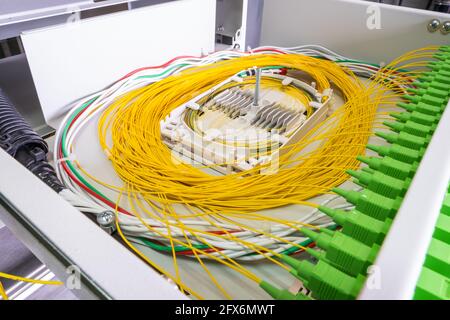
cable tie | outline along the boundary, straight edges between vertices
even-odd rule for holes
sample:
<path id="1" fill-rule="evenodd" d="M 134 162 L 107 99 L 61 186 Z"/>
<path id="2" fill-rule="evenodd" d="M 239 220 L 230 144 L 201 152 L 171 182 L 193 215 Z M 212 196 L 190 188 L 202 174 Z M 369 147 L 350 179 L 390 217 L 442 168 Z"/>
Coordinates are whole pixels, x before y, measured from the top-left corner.
<path id="1" fill-rule="evenodd" d="M 312 101 L 310 103 L 309 101 L 309 105 L 313 108 L 316 109 L 320 109 L 318 108 L 322 107 L 323 104 L 322 104 L 318 102 Z"/>
<path id="2" fill-rule="evenodd" d="M 58 165 L 62 162 L 72 161 L 73 162 L 77 161 L 77 160 L 73 154 L 67 157 L 64 157 L 57 160 L 56 159 L 56 164 Z"/>
<path id="3" fill-rule="evenodd" d="M 323 90 L 322 95 L 323 96 L 331 97 L 330 96 L 332 95 L 333 91 L 331 88 L 327 88 Z"/>
<path id="4" fill-rule="evenodd" d="M 192 109 L 193 110 L 198 110 L 200 109 L 200 105 L 198 103 L 192 102 L 190 103 L 185 107 Z"/>
<path id="5" fill-rule="evenodd" d="M 215 139 L 223 133 L 220 130 L 213 128 L 207 131 L 204 138 L 207 141 L 211 141 Z"/>
<path id="6" fill-rule="evenodd" d="M 112 156 L 111 152 L 107 149 L 103 149 L 104 152 L 108 159 L 111 159 L 112 157 Z"/>
<path id="7" fill-rule="evenodd" d="M 242 77 L 237 76 L 233 76 L 230 80 L 235 82 L 240 83 L 244 81 Z"/>
<path id="8" fill-rule="evenodd" d="M 284 77 L 286 78 L 282 80 L 282 84 L 283 86 L 287 86 L 291 84 L 292 83 L 294 79 L 290 77 Z"/>

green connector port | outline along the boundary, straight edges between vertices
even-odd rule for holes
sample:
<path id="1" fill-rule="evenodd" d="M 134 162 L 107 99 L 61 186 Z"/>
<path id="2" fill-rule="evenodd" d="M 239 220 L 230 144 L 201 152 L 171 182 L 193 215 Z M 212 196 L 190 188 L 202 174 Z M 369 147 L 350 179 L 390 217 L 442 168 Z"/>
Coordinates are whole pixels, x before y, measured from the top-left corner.
<path id="1" fill-rule="evenodd" d="M 357 179 L 359 183 L 366 185 L 368 189 L 376 193 L 389 198 L 395 198 L 398 196 L 404 196 L 407 191 L 412 180 L 411 178 L 406 178 L 403 180 L 397 179 L 384 174 L 378 171 L 372 174 L 363 171 L 347 170 L 346 172 L 353 177 Z"/>
<path id="2" fill-rule="evenodd" d="M 323 206 L 319 206 L 319 210 L 332 218 L 334 222 L 342 227 L 342 233 L 351 237 L 358 241 L 363 243 L 368 246 L 372 246 L 373 244 L 377 244 L 381 245 L 392 223 L 392 219 L 388 219 L 384 222 L 373 218 L 358 211 L 354 210 L 348 211 L 333 209 Z"/>
<path id="3" fill-rule="evenodd" d="M 419 164 L 416 162 L 412 164 L 408 164 L 389 157 L 380 158 L 374 157 L 358 156 L 357 159 L 362 162 L 368 165 L 372 169 L 377 170 L 389 176 L 399 179 L 404 179 L 408 177 L 412 178 L 417 170 Z"/>
<path id="4" fill-rule="evenodd" d="M 426 148 L 428 144 L 431 139 L 431 136 L 425 137 L 421 137 L 405 132 L 395 133 L 391 133 L 379 131 L 375 131 L 375 135 L 384 139 L 388 142 L 392 144 L 397 144 L 411 149 L 418 150 L 422 148 Z"/>
<path id="5" fill-rule="evenodd" d="M 311 298 L 301 293 L 299 293 L 295 295 L 284 289 L 280 289 L 272 285 L 265 281 L 263 281 L 258 285 L 276 300 L 311 300 Z"/>
<path id="6" fill-rule="evenodd" d="M 365 277 L 361 275 L 354 277 L 348 275 L 329 264 L 324 261 L 319 260 L 315 265 L 308 261 L 299 261 L 288 256 L 282 256 L 281 259 L 287 264 L 294 268 L 290 273 L 302 280 L 305 287 L 312 291 L 313 298 L 327 300 L 351 300 L 356 298 L 364 284 Z"/>
<path id="7" fill-rule="evenodd" d="M 396 112 L 390 113 L 390 117 L 391 116 L 399 121 L 406 122 L 406 121 L 410 121 L 425 125 L 429 125 L 436 124 L 439 122 L 440 117 L 427 114 L 416 111 L 412 111 L 414 112 L 404 112 L 398 113 Z"/>
<path id="8" fill-rule="evenodd" d="M 395 159 L 403 162 L 412 164 L 415 162 L 420 161 L 425 151 L 424 149 L 416 150 L 404 147 L 397 144 L 393 144 L 390 146 L 381 146 L 369 144 L 368 143 L 367 148 L 377 153 L 381 156 L 388 156 Z"/>
<path id="9" fill-rule="evenodd" d="M 317 233 L 309 229 L 302 228 L 301 232 L 316 242 L 317 247 L 323 249 L 325 253 L 317 256 L 318 259 L 322 259 L 344 272 L 352 276 L 356 276 L 360 274 L 366 275 L 368 266 L 372 265 L 379 250 L 380 246 L 375 244 L 370 247 L 338 231 L 330 231 Z"/>
<path id="10" fill-rule="evenodd" d="M 380 195 L 367 189 L 360 192 L 350 190 L 346 190 L 338 188 L 333 188 L 332 191 L 342 196 L 349 202 L 355 205 L 355 209 L 369 216 L 381 221 L 384 221 L 388 218 L 393 218 L 398 210 L 404 198 L 399 197 L 394 198 L 396 199 L 391 199 Z"/>

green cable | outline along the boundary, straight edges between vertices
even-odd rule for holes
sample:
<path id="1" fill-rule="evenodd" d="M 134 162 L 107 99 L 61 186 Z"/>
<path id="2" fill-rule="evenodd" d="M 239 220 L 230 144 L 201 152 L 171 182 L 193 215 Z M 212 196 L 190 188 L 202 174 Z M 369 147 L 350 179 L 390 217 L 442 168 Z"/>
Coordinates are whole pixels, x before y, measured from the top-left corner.
<path id="1" fill-rule="evenodd" d="M 61 146 L 62 152 L 64 157 L 68 157 L 67 149 L 66 149 L 65 145 L 67 133 L 71 123 L 75 118 L 81 112 L 99 97 L 95 97 L 90 100 L 82 105 L 69 119 L 68 123 L 64 129 L 62 136 L 61 142 Z M 66 162 L 68 166 L 71 170 L 81 182 L 83 182 L 87 187 L 101 196 L 112 202 L 112 201 L 88 182 L 75 168 L 70 160 L 67 160 Z"/>
<path id="2" fill-rule="evenodd" d="M 140 240 L 144 242 L 145 244 L 153 249 L 160 251 L 171 252 L 173 247 L 169 246 L 159 245 L 144 238 L 140 238 Z M 298 246 L 292 246 L 292 247 L 285 250 L 280 253 L 282 254 L 290 254 L 294 253 L 298 250 Z M 187 251 L 191 250 L 190 248 L 183 246 L 175 246 L 174 248 L 175 252 L 183 251 Z M 309 245 L 313 242 L 315 242 L 311 239 L 307 239 L 299 244 L 299 246 L 305 247 Z M 211 247 L 207 245 L 206 245 L 193 245 L 194 248 L 199 249 L 207 249 Z M 333 225 L 326 228 L 332 230 L 336 230 L 338 226 L 337 225 Z M 259 253 L 250 253 L 246 255 L 243 256 L 250 256 L 258 254 Z"/>
<path id="3" fill-rule="evenodd" d="M 146 245 L 151 248 L 160 251 L 169 252 L 173 251 L 171 246 L 160 245 L 150 241 L 144 238 L 140 238 L 141 241 Z M 189 251 L 192 249 L 184 246 L 174 246 L 175 253 L 176 252 L 185 251 Z M 282 252 L 282 254 L 289 254 L 293 253 L 298 250 L 298 247 L 292 247 Z M 206 249 L 210 248 L 210 246 L 206 245 L 193 245 L 192 247 L 196 249 Z M 298 245 L 303 246 L 305 247 L 314 241 L 310 239 L 306 240 Z M 250 254 L 244 256 L 252 255 L 256 255 L 258 253 L 252 253 Z"/>
<path id="4" fill-rule="evenodd" d="M 285 250 L 280 254 L 288 254 L 286 255 L 292 254 L 299 250 L 299 248 L 295 246 L 293 246 L 290 248 Z M 311 238 L 300 243 L 299 246 L 306 247 L 312 243 L 313 243 L 313 240 Z"/>
<path id="5" fill-rule="evenodd" d="M 63 131 L 61 142 L 61 146 L 62 152 L 64 157 L 67 157 L 67 150 L 65 146 L 66 138 L 68 130 L 73 120 L 86 108 L 99 97 L 97 96 L 88 101 L 81 106 L 69 119 Z M 98 190 L 83 177 L 75 168 L 70 160 L 67 160 L 66 162 L 71 171 L 75 174 L 75 176 L 91 190 L 111 202 L 114 202 Z M 148 246 L 154 249 L 162 251 L 172 251 L 172 247 L 168 246 L 161 246 L 142 238 L 141 240 Z M 181 67 L 188 65 L 189 64 L 179 64 L 170 68 L 159 74 L 138 77 L 137 79 L 146 78 L 150 78 L 159 77 L 167 73 L 176 68 Z M 299 249 L 294 246 L 282 252 L 284 254 L 288 254 L 293 253 Z M 183 246 L 175 246 L 174 249 L 176 252 L 181 251 L 187 251 L 191 249 Z M 206 245 L 193 245 L 194 248 L 199 249 L 206 249 L 210 247 Z M 302 246 L 306 246 L 313 242 L 311 239 L 309 239 L 299 244 Z M 270 66 L 262 69 L 278 69 L 283 68 L 282 66 Z M 338 62 L 355 62 L 364 64 L 364 63 L 352 60 L 342 60 Z M 254 255 L 257 253 L 252 253 L 248 255 Z M 238 74 L 241 75 L 242 73 Z"/>
<path id="6" fill-rule="evenodd" d="M 171 252 L 173 249 L 176 252 L 185 251 L 189 251 L 192 249 L 184 246 L 174 246 L 172 250 L 172 246 L 166 246 L 157 244 L 144 238 L 140 238 L 140 240 L 145 243 L 144 244 L 153 249 L 160 251 Z M 198 249 L 206 249 L 210 248 L 209 246 L 205 245 L 192 245 L 193 248 Z"/>
<path id="7" fill-rule="evenodd" d="M 99 97 L 93 98 L 82 105 L 69 119 L 65 127 L 63 132 L 61 141 L 62 147 L 62 152 L 64 157 L 67 157 L 67 151 L 65 145 L 67 133 L 71 123 L 75 119 L 77 115 L 90 105 L 93 102 Z M 88 187 L 92 191 L 98 194 L 112 203 L 113 201 L 107 197 L 101 192 L 98 190 L 83 177 L 75 168 L 70 160 L 66 161 L 68 166 L 78 179 Z M 163 75 L 178 67 L 183 67 L 189 64 L 179 64 L 170 68 L 159 74 L 144 76 L 139 77 L 136 79 L 145 78 L 149 78 L 158 77 Z"/>
<path id="8" fill-rule="evenodd" d="M 181 68 L 190 64 L 180 64 L 173 66 L 167 69 L 167 70 L 162 73 L 154 75 L 139 76 L 137 79 L 147 78 L 151 78 L 158 77 L 164 75 L 169 72 L 179 67 Z"/>

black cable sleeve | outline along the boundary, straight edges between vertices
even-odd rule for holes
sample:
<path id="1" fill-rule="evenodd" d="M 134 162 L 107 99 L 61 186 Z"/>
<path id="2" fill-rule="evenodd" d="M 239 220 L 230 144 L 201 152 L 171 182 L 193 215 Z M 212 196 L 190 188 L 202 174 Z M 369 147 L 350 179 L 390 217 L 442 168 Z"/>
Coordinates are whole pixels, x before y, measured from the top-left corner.
<path id="1" fill-rule="evenodd" d="M 63 185 L 57 177 L 54 168 L 47 162 L 48 145 L 31 127 L 14 107 L 12 103 L 0 87 L 0 147 L 13 157 L 58 193 L 66 188 Z"/>

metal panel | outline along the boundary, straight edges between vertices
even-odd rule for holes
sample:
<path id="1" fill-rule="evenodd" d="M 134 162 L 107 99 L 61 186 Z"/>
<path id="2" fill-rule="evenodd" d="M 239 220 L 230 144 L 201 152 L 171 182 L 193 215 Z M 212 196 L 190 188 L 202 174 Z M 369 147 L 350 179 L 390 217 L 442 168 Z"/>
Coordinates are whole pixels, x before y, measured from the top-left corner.
<path id="1" fill-rule="evenodd" d="M 237 30 L 241 28 L 242 22 L 243 3 L 246 0 L 217 0 L 216 25 L 217 29 L 217 33 L 224 35 L 233 37 Z"/>
<path id="2" fill-rule="evenodd" d="M 24 33 L 22 39 L 45 118 L 48 123 L 54 125 L 54 121 L 64 110 L 64 106 L 76 99 L 102 88 L 131 70 L 142 66 L 159 64 L 171 57 L 183 54 L 199 55 L 203 52 L 214 51 L 214 24 L 215 0 L 184 0 L 155 5 L 150 7 L 89 19 L 73 24 L 43 29 Z M 192 17 L 203 17 L 198 19 Z"/>
<path id="3" fill-rule="evenodd" d="M 54 131 L 46 125 L 40 106 L 28 64 L 26 59 L 25 54 L 21 54 L 3 59 L 0 59 L 0 86 L 5 92 L 18 110 L 30 124 L 40 135 L 45 136 Z"/>
<path id="4" fill-rule="evenodd" d="M 176 0 L 141 0 L 137 1 L 133 1 L 128 4 L 129 9 L 135 9 L 144 7 L 148 6 L 162 3 L 167 2 L 174 1 Z"/>
<path id="5" fill-rule="evenodd" d="M 245 48 L 240 48 L 244 51 L 249 47 L 254 48 L 258 46 L 260 42 L 261 34 L 261 28 L 262 18 L 263 12 L 264 0 L 244 0 L 243 21 L 243 26 L 242 28 L 245 35 Z"/>
<path id="6" fill-rule="evenodd" d="M 367 1 L 347 0 L 266 0 L 264 4 L 261 44 L 266 45 L 292 46 L 306 44 L 315 44 L 322 45 L 352 58 L 375 62 L 387 62 L 410 50 L 430 45 L 450 44 L 450 34 L 444 35 L 439 32 L 431 33 L 427 31 L 427 24 L 431 19 L 436 18 L 445 21 L 450 19 L 450 15 L 446 14 L 403 7 L 372 3 Z M 380 29 L 369 29 L 366 21 L 372 22 L 374 8 L 380 8 Z"/>
<path id="7" fill-rule="evenodd" d="M 141 260 L 135 256 L 127 249 L 83 215 L 22 166 L 5 152 L 0 149 L 0 162 L 2 166 L 2 177 L 0 181 L 0 217 L 15 235 L 42 261 L 62 280 L 67 279 L 69 275 L 66 271 L 66 266 L 75 265 L 80 268 L 83 280 L 81 290 L 73 290 L 78 297 L 87 299 L 100 298 L 123 299 L 186 299 L 186 297 Z"/>
<path id="8" fill-rule="evenodd" d="M 36 12 L 34 13 L 45 11 L 52 7 L 66 7 L 70 5 L 79 5 L 89 3 L 93 3 L 95 0 L 86 0 L 82 1 L 78 0 L 42 0 L 38 1 L 34 0 L 16 0 L 12 1 L 0 1 L 0 14 L 5 15 L 12 17 L 22 15 L 26 12 Z"/>
<path id="9" fill-rule="evenodd" d="M 66 22 L 75 8 L 79 8 L 83 5 L 92 5 L 94 4 L 93 0 L 82 1 L 76 0 L 45 0 L 41 1 L 27 0 L 20 0 L 16 1 L 0 1 L 0 39 L 5 39 L 18 36 L 23 31 Z"/>

